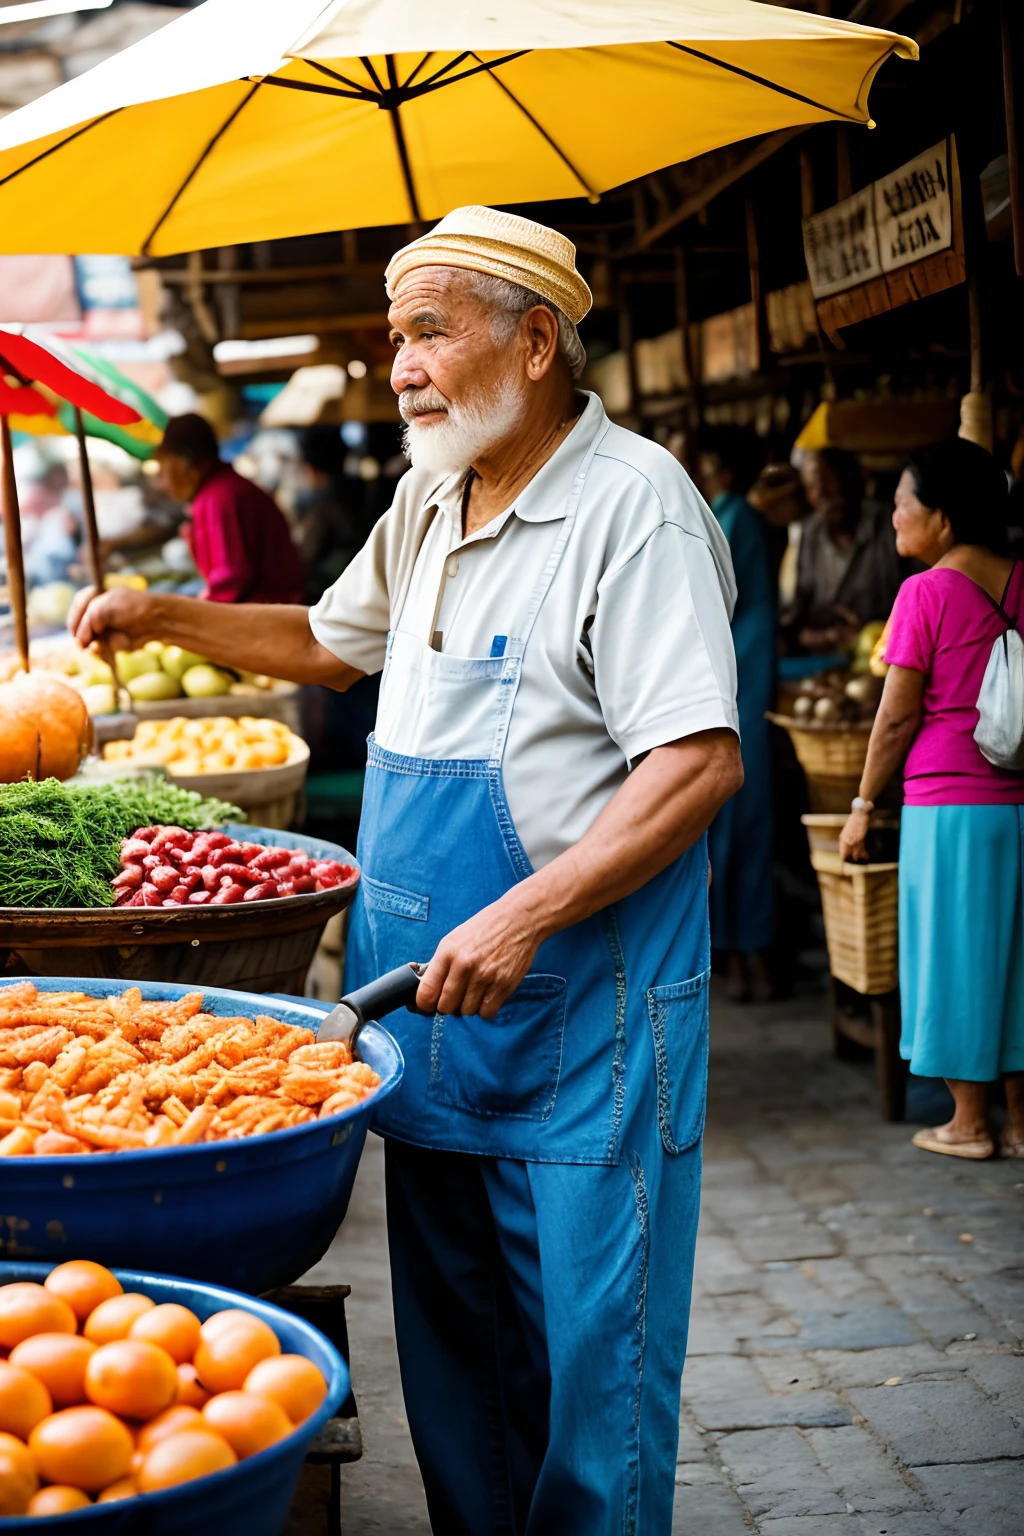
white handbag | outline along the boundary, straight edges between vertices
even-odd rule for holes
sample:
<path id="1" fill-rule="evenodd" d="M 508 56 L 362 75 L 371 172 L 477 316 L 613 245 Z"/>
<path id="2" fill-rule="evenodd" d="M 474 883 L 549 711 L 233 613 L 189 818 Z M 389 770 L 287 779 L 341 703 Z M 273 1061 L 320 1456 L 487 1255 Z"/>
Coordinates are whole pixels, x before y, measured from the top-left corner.
<path id="1" fill-rule="evenodd" d="M 997 768 L 1024 772 L 1024 644 L 1015 619 L 1010 617 L 1003 607 L 1017 563 L 1011 569 L 1001 603 L 986 594 L 1006 626 L 1003 634 L 994 642 L 977 701 L 979 717 L 973 737 L 984 757 Z"/>

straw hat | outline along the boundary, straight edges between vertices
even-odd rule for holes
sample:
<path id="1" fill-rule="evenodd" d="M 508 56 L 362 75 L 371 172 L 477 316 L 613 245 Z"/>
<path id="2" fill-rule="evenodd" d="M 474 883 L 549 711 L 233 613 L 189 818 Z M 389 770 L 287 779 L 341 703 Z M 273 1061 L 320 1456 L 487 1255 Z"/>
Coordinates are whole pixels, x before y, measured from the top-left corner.
<path id="1" fill-rule="evenodd" d="M 449 266 L 478 271 L 533 290 L 561 310 L 575 325 L 587 314 L 593 301 L 589 288 L 575 267 L 575 245 L 557 231 L 525 218 L 482 206 L 467 206 L 453 210 L 429 232 L 396 252 L 385 272 L 386 293 L 391 300 L 401 277 L 420 266 Z"/>

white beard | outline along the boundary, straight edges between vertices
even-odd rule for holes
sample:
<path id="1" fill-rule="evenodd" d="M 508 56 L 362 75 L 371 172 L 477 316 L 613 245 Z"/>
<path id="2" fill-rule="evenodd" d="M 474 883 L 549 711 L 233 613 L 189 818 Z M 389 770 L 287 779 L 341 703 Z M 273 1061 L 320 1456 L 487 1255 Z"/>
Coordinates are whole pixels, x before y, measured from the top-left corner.
<path id="1" fill-rule="evenodd" d="M 423 391 L 408 390 L 400 399 L 400 410 L 405 422 L 402 448 L 415 467 L 447 475 L 467 470 L 475 460 L 512 433 L 524 414 L 526 402 L 525 392 L 507 377 L 473 404 L 461 405 L 446 400 L 430 387 Z M 445 421 L 429 426 L 419 424 L 415 406 L 435 405 L 442 401 L 446 410 Z"/>

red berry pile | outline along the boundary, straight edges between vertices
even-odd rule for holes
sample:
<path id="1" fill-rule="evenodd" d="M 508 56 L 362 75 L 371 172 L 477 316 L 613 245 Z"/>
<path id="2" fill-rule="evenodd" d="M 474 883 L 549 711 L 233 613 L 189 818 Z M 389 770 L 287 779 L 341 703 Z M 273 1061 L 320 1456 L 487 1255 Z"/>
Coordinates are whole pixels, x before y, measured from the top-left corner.
<path id="1" fill-rule="evenodd" d="M 300 850 L 237 841 L 221 831 L 191 832 L 177 826 L 145 826 L 121 842 L 121 872 L 113 880 L 117 906 L 175 907 L 232 904 L 324 891 L 352 882 L 357 875 L 354 867 L 334 860 L 316 860 Z"/>

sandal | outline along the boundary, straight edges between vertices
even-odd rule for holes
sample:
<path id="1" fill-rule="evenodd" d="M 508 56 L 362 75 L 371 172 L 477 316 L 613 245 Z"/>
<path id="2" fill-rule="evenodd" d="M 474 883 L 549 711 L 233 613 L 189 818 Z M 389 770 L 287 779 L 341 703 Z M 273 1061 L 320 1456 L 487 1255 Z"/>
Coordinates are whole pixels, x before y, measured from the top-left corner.
<path id="1" fill-rule="evenodd" d="M 969 1141 L 956 1141 L 950 1140 L 940 1134 L 946 1127 L 930 1127 L 919 1130 L 912 1138 L 912 1144 L 920 1149 L 940 1154 L 976 1160 L 985 1160 L 993 1157 L 996 1149 L 993 1139 L 989 1136 Z M 1024 1147 L 1019 1155 L 1024 1156 Z"/>

